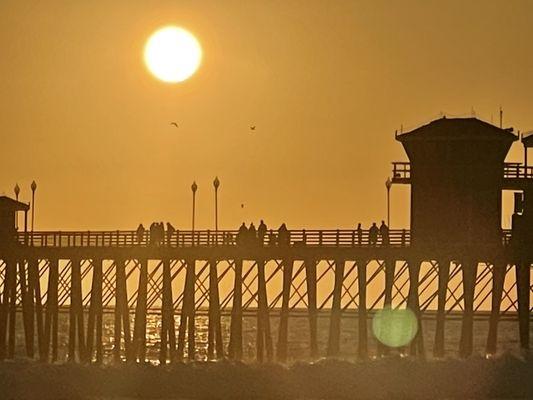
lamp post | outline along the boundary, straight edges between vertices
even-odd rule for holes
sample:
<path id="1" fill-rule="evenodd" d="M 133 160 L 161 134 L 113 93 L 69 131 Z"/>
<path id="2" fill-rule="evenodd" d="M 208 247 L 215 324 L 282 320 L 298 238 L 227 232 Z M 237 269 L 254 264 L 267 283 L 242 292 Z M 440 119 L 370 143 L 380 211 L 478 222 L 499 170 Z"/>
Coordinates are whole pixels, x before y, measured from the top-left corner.
<path id="1" fill-rule="evenodd" d="M 218 244 L 218 189 L 220 185 L 220 181 L 219 181 L 218 177 L 215 177 L 213 184 L 215 192 L 215 232 L 216 244 Z"/>
<path id="2" fill-rule="evenodd" d="M 385 183 L 386 188 L 387 192 L 387 225 L 390 229 L 390 191 L 392 184 L 390 177 L 388 177 Z"/>
<path id="3" fill-rule="evenodd" d="M 20 188 L 18 184 L 17 182 L 14 188 L 14 192 L 15 194 L 17 202 L 19 198 Z M 16 213 L 15 223 L 15 227 L 18 231 L 18 213 Z"/>
<path id="4" fill-rule="evenodd" d="M 195 222 L 195 197 L 198 187 L 195 180 L 191 186 L 191 188 L 193 197 L 192 198 L 192 226 L 193 240 L 193 244 L 194 242 Z"/>
<path id="5" fill-rule="evenodd" d="M 31 186 L 32 195 L 31 212 L 31 231 L 33 235 L 34 228 L 34 224 L 35 204 L 35 192 L 37 188 L 37 185 L 35 181 L 32 181 Z"/>

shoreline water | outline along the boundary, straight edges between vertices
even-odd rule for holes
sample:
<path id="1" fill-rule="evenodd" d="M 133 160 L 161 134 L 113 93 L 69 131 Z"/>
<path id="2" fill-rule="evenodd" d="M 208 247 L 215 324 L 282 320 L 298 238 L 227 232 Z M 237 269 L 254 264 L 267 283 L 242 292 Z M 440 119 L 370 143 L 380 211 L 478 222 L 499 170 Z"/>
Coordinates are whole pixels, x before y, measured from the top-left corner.
<path id="1" fill-rule="evenodd" d="M 46 364 L 25 360 L 8 361 L 0 363 L 1 399 L 34 400 L 144 399 L 288 399 L 416 399 L 533 399 L 533 359 L 518 358 L 507 354 L 493 359 L 474 357 L 465 360 L 451 359 L 424 361 L 412 358 L 390 357 L 376 360 L 352 362 L 332 359 L 323 359 L 316 362 L 297 362 L 289 365 L 275 364 L 248 364 L 226 361 L 210 362 L 176 363 L 164 366 L 129 364 L 99 366 L 68 363 Z"/>

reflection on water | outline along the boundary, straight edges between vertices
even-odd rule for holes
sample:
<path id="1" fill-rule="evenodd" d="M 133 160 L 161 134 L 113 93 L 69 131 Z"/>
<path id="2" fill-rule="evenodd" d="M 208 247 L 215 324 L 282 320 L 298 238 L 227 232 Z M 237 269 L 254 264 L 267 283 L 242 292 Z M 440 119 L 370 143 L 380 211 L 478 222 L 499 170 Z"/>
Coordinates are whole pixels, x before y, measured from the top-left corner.
<path id="1" fill-rule="evenodd" d="M 309 324 L 307 318 L 299 316 L 289 318 L 289 338 L 288 361 L 309 360 Z M 353 315 L 345 315 L 342 320 L 340 345 L 342 358 L 349 360 L 357 359 L 358 327 L 357 318 Z M 519 355 L 518 322 L 503 320 L 499 322 L 498 333 L 498 351 Z M 161 323 L 161 316 L 156 314 L 147 315 L 147 360 L 158 363 Z M 256 317 L 245 317 L 243 319 L 243 356 L 245 360 L 255 360 L 256 322 Z M 196 360 L 206 360 L 207 356 L 208 324 L 208 316 L 198 315 L 196 319 L 195 339 L 196 343 Z M 445 350 L 447 356 L 456 356 L 459 344 L 461 321 L 457 319 L 446 320 L 446 329 Z M 474 352 L 480 354 L 484 354 L 488 329 L 488 320 L 475 320 L 474 325 Z M 104 331 L 103 335 L 105 358 L 109 362 L 112 358 L 113 345 L 114 316 L 110 314 L 104 316 Z M 68 346 L 68 314 L 60 314 L 59 323 L 59 360 L 65 360 Z M 323 314 L 318 320 L 318 341 L 321 356 L 325 356 L 329 329 L 329 319 L 327 314 Z M 434 320 L 426 319 L 422 321 L 422 330 L 426 346 L 427 355 L 431 356 L 436 324 Z M 18 318 L 17 354 L 25 355 L 22 323 Z M 226 349 L 229 341 L 230 316 L 222 316 L 222 333 Z M 271 334 L 274 345 L 277 341 L 279 317 L 274 312 L 271 318 Z M 375 355 L 377 350 L 377 340 L 372 336 L 371 321 L 369 321 L 368 328 L 370 355 Z M 175 318 L 176 336 L 179 326 L 180 318 L 178 314 Z M 133 316 L 130 324 L 133 328 Z M 187 345 L 184 352 L 187 354 Z"/>

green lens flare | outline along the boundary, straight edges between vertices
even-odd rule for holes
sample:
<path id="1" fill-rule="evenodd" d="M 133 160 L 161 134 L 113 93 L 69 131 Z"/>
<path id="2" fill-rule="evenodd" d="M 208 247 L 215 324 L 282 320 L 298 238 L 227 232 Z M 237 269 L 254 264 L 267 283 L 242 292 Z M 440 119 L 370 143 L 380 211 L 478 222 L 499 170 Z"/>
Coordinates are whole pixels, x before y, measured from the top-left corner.
<path id="1" fill-rule="evenodd" d="M 392 309 L 389 305 L 383 309 L 378 311 L 375 315 L 372 322 L 372 328 L 374 336 L 383 344 L 390 347 L 399 347 L 407 345 L 414 339 L 418 330 L 418 323 L 415 313 L 409 309 Z"/>

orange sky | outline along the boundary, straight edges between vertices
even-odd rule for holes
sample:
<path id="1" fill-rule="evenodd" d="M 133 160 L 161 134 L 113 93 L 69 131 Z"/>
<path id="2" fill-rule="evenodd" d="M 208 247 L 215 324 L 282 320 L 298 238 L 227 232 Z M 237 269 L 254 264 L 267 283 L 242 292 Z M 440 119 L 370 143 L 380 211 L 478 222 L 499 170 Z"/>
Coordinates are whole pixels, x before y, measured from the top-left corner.
<path id="1" fill-rule="evenodd" d="M 0 131 L 2 136 L 0 190 L 9 196 L 16 181 L 22 186 L 22 199 L 29 200 L 31 179 L 37 180 L 36 229 L 134 229 L 140 221 L 169 220 L 180 229 L 190 228 L 191 182 L 198 181 L 197 228 L 213 227 L 213 177 L 220 176 L 220 227 L 233 229 L 243 220 L 264 218 L 271 227 L 284 222 L 290 227 L 350 227 L 360 220 L 365 224 L 385 218 L 385 179 L 390 173 L 390 161 L 406 159 L 400 144 L 394 141 L 394 132 L 402 123 L 405 130 L 436 117 L 441 112 L 469 116 L 472 106 L 480 117 L 497 122 L 499 105 L 503 105 L 505 125 L 524 131 L 532 129 L 533 53 L 530 40 L 533 2 L 521 1 L 220 1 L 93 1 L 89 2 L 1 0 L 0 7 Z M 204 57 L 199 71 L 190 80 L 174 85 L 162 83 L 148 73 L 141 57 L 146 38 L 159 27 L 174 23 L 191 31 L 203 45 Z M 393 187 L 392 227 L 408 226 L 408 188 Z M 518 144 L 513 150 L 514 160 L 522 159 Z M 170 120 L 180 122 L 180 129 L 170 127 Z M 257 125 L 256 133 L 250 134 L 249 125 Z"/>

